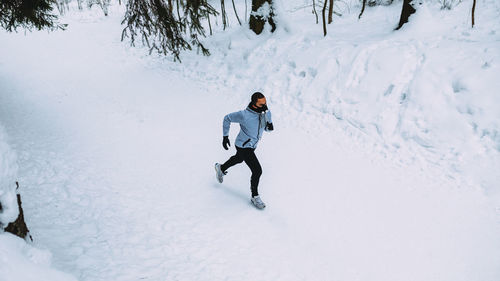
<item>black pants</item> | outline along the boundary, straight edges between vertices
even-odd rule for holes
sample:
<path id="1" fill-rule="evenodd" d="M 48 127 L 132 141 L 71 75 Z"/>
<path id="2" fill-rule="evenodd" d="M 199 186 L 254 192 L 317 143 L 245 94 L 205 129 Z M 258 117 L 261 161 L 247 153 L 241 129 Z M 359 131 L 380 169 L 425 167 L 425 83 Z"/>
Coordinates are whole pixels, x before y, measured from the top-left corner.
<path id="1" fill-rule="evenodd" d="M 244 161 L 248 166 L 252 172 L 251 181 L 251 188 L 252 196 L 258 196 L 258 186 L 260 177 L 262 173 L 262 169 L 260 164 L 254 152 L 255 149 L 251 148 L 244 148 L 236 147 L 237 153 L 225 162 L 225 163 L 221 165 L 221 170 L 225 172 L 229 168 Z"/>

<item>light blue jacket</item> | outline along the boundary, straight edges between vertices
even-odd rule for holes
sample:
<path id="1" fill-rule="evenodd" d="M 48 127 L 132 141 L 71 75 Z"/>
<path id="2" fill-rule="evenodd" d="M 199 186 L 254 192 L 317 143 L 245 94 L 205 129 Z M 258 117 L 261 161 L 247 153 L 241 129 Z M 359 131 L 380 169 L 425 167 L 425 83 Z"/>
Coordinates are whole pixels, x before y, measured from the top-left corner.
<path id="1" fill-rule="evenodd" d="M 245 108 L 247 109 L 232 113 L 225 116 L 223 122 L 223 136 L 228 136 L 230 128 L 230 123 L 240 123 L 240 131 L 236 139 L 235 144 L 237 147 L 244 148 L 256 148 L 258 142 L 261 138 L 264 131 L 268 131 L 266 124 L 266 122 L 272 123 L 271 114 L 269 110 L 262 113 L 258 113 L 254 111 L 249 107 Z"/>

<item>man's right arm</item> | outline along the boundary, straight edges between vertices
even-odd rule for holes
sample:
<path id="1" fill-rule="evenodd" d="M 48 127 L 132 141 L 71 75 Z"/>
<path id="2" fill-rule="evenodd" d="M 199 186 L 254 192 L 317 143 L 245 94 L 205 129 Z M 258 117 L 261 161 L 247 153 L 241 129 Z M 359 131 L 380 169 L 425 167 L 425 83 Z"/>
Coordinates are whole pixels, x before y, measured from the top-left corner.
<path id="1" fill-rule="evenodd" d="M 241 111 L 237 111 L 239 112 L 234 112 L 226 115 L 223 120 L 223 136 L 228 136 L 229 134 L 230 127 L 230 123 L 239 123 L 243 121 L 243 112 Z"/>

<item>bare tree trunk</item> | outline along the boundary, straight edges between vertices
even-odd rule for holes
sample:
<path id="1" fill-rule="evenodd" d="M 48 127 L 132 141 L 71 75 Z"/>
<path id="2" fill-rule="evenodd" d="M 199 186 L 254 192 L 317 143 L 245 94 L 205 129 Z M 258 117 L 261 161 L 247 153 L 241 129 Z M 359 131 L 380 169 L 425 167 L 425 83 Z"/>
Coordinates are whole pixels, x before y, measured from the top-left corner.
<path id="1" fill-rule="evenodd" d="M 362 7 L 362 9 L 359 15 L 358 19 L 360 19 L 365 9 L 366 5 L 366 0 L 363 0 Z"/>
<path id="2" fill-rule="evenodd" d="M 473 0 L 472 13 L 472 28 L 474 27 L 475 23 L 475 14 L 476 0 Z"/>
<path id="3" fill-rule="evenodd" d="M 177 3 L 176 7 L 178 18 L 179 19 L 181 19 L 180 12 L 180 5 L 179 0 L 176 0 L 176 5 Z"/>
<path id="4" fill-rule="evenodd" d="M 108 12 L 109 2 L 110 1 L 102 0 L 98 2 L 100 3 L 99 4 L 105 15 L 106 16 L 108 16 Z"/>
<path id="5" fill-rule="evenodd" d="M 320 23 L 318 21 L 318 15 L 316 9 L 315 0 L 313 0 L 313 13 L 315 14 L 316 20 L 316 24 Z"/>
<path id="6" fill-rule="evenodd" d="M 233 8 L 237 19 L 240 25 L 242 25 L 242 24 L 239 18 L 235 5 L 234 0 L 232 0 Z"/>
<path id="7" fill-rule="evenodd" d="M 401 14 L 400 21 L 396 30 L 398 30 L 406 23 L 407 23 L 409 18 L 412 14 L 416 12 L 415 8 L 412 5 L 412 1 L 414 0 L 404 0 Z"/>
<path id="8" fill-rule="evenodd" d="M 226 28 L 228 24 L 227 23 L 227 15 L 225 9 L 225 5 L 224 0 L 221 0 L 221 13 L 223 25 L 223 30 L 225 30 L 225 28 Z"/>
<path id="9" fill-rule="evenodd" d="M 326 11 L 327 1 L 329 0 L 325 0 L 324 5 L 322 11 L 323 26 L 324 36 L 328 35 L 327 34 L 326 23 L 325 13 Z"/>
<path id="10" fill-rule="evenodd" d="M 331 0 L 329 2 L 328 22 L 328 24 L 331 24 L 333 20 L 333 2 L 335 1 Z"/>
<path id="11" fill-rule="evenodd" d="M 21 198 L 20 194 L 17 194 L 17 200 L 19 212 L 19 214 L 17 218 L 14 222 L 9 223 L 7 227 L 5 229 L 6 232 L 9 232 L 15 235 L 24 239 L 26 239 L 28 236 L 32 242 L 33 240 L 30 234 L 24 219 L 24 216 L 22 206 Z M 19 186 L 18 181 L 17 183 L 16 181 L 17 188 L 18 190 Z M 1 209 L 1 204 L 0 206 L 0 211 Z"/>
<path id="12" fill-rule="evenodd" d="M 209 26 L 210 34 L 211 36 L 212 34 L 212 29 L 210 20 L 209 13 L 207 16 Z"/>
<path id="13" fill-rule="evenodd" d="M 274 20 L 273 4 L 272 0 L 252 0 L 252 12 L 250 16 L 250 22 L 249 20 L 250 29 L 254 31 L 256 34 L 260 34 L 262 31 L 266 22 L 267 21 L 271 26 L 271 32 L 274 32 L 276 30 L 276 26 Z M 268 3 L 270 10 L 268 15 L 256 15 L 257 11 L 266 3 Z"/>

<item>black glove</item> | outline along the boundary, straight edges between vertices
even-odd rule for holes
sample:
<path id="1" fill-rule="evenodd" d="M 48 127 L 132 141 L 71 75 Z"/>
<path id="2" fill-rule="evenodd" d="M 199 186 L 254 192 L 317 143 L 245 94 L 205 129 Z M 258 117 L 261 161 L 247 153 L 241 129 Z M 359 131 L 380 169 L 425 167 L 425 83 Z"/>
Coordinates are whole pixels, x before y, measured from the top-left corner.
<path id="1" fill-rule="evenodd" d="M 228 146 L 230 146 L 230 142 L 228 136 L 224 136 L 223 139 L 223 140 L 222 144 L 224 149 L 227 150 L 228 150 Z"/>
<path id="2" fill-rule="evenodd" d="M 274 129 L 273 124 L 269 122 L 267 122 L 266 125 L 266 129 L 269 131 L 273 131 Z"/>

